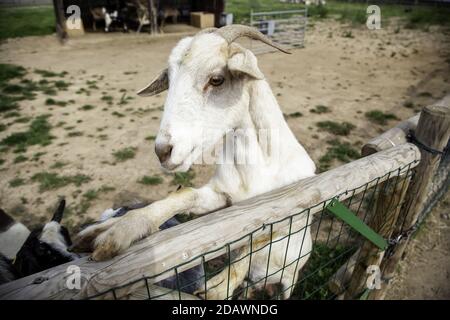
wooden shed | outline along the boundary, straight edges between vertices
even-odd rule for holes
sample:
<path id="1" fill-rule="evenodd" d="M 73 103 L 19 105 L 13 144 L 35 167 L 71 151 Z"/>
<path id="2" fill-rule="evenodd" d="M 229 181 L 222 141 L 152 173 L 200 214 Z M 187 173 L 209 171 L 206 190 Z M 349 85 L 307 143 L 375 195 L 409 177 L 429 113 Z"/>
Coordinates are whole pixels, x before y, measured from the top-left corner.
<path id="1" fill-rule="evenodd" d="M 57 24 L 57 30 L 62 38 L 67 37 L 65 23 L 66 18 L 70 17 L 70 13 L 67 13 L 67 7 L 75 5 L 79 7 L 84 28 L 88 30 L 92 29 L 93 18 L 90 9 L 104 7 L 110 10 L 115 10 L 119 11 L 133 0 L 53 0 Z M 145 3 L 148 8 L 152 7 L 151 2 L 159 14 L 166 7 L 176 8 L 179 13 L 178 22 L 185 23 L 190 23 L 190 12 L 205 12 L 214 14 L 215 27 L 220 27 L 221 15 L 224 10 L 225 4 L 225 0 L 139 0 Z M 151 16 L 151 9 L 149 9 L 149 15 Z"/>

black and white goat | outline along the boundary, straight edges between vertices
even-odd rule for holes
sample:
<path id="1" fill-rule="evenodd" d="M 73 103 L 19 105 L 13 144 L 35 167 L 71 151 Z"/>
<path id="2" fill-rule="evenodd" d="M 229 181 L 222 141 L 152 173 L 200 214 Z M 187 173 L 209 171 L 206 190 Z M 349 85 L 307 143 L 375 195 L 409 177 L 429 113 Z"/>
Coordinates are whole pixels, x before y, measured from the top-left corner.
<path id="1" fill-rule="evenodd" d="M 123 14 L 116 10 L 109 10 L 105 7 L 98 7 L 90 10 L 92 16 L 93 22 L 92 28 L 96 32 L 96 27 L 97 21 L 104 21 L 105 25 L 104 32 L 109 32 L 112 24 L 121 25 L 124 32 L 128 32 L 128 27 L 126 21 L 126 19 Z"/>
<path id="2" fill-rule="evenodd" d="M 27 228 L 20 223 L 15 222 L 7 213 L 0 209 L 1 232 L 0 237 L 0 283 L 6 282 L 33 274 L 70 261 L 80 257 L 66 249 L 72 244 L 70 236 L 67 229 L 61 224 L 65 207 L 65 200 L 61 200 L 50 222 L 36 228 L 30 232 Z"/>
<path id="3" fill-rule="evenodd" d="M 24 225 L 16 221 L 0 208 L 0 284 L 33 274 L 79 258 L 77 254 L 73 253 L 68 250 L 72 243 L 68 230 L 61 223 L 65 207 L 65 200 L 61 200 L 51 220 L 43 226 L 37 227 L 30 232 Z M 200 288 L 204 274 L 203 266 L 196 266 L 179 274 L 178 279 L 174 276 L 155 284 L 170 289 L 179 289 L 184 292 L 191 294 Z M 99 222 L 125 215 L 131 211 L 144 207 L 150 203 L 137 202 L 109 209 L 102 214 Z M 181 224 L 176 218 L 172 218 L 159 227 L 162 230 Z"/>

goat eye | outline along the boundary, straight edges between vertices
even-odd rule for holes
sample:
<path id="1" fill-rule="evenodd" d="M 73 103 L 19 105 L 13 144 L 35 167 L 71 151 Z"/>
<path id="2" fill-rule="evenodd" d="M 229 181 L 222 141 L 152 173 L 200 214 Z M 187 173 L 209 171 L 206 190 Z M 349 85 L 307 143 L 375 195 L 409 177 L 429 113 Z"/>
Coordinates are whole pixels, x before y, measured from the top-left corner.
<path id="1" fill-rule="evenodd" d="M 225 79 L 223 76 L 218 75 L 216 76 L 212 76 L 209 81 L 209 85 L 210 84 L 213 86 L 218 86 L 222 85 Z"/>

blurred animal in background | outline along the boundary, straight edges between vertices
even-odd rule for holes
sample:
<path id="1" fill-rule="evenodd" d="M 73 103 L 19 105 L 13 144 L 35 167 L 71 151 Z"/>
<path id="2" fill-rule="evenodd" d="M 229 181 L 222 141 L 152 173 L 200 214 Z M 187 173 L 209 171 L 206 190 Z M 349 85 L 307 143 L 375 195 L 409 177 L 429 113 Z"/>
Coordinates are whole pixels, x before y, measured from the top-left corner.
<path id="1" fill-rule="evenodd" d="M 0 283 L 6 282 L 33 274 L 64 263 L 77 259 L 78 255 L 70 252 L 66 249 L 72 244 L 68 230 L 61 223 L 65 207 L 65 200 L 61 200 L 51 220 L 43 226 L 39 226 L 30 231 L 22 224 L 14 221 L 14 219 L 5 212 L 0 209 Z"/>
<path id="2" fill-rule="evenodd" d="M 171 17 L 172 18 L 172 22 L 175 24 L 177 23 L 180 13 L 177 8 L 173 7 L 170 7 L 166 6 L 168 7 L 163 7 L 159 12 L 160 24 L 160 28 L 163 28 L 165 25 L 167 18 Z"/>
<path id="3" fill-rule="evenodd" d="M 147 1 L 143 0 L 128 0 L 125 4 L 126 6 L 124 10 L 127 14 L 127 19 L 130 21 L 138 24 L 137 33 L 140 33 L 143 27 L 147 25 L 151 25 L 151 18 L 149 15 L 149 13 Z M 152 12 L 156 12 L 156 8 L 153 8 Z"/>
<path id="4" fill-rule="evenodd" d="M 113 24 L 117 25 L 121 25 L 121 27 L 126 33 L 128 30 L 128 26 L 126 21 L 126 17 L 121 14 L 116 10 L 109 10 L 104 7 L 98 7 L 90 10 L 93 19 L 93 23 L 92 27 L 95 32 L 96 30 L 97 22 L 102 21 L 105 25 L 105 29 L 104 27 L 105 32 L 109 32 Z"/>

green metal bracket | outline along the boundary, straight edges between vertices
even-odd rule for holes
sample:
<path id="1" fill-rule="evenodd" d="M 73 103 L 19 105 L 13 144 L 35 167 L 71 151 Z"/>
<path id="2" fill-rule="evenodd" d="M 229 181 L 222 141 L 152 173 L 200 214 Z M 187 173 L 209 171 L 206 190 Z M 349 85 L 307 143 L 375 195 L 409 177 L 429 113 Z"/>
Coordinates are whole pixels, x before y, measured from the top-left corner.
<path id="1" fill-rule="evenodd" d="M 387 249 L 388 243 L 385 239 L 378 234 L 360 219 L 349 210 L 349 209 L 336 199 L 333 199 L 325 208 L 342 220 L 359 233 L 383 251 Z"/>
<path id="2" fill-rule="evenodd" d="M 360 300 L 368 300 L 369 294 L 370 294 L 370 290 L 368 289 L 366 289 L 361 295 L 359 299 Z"/>

